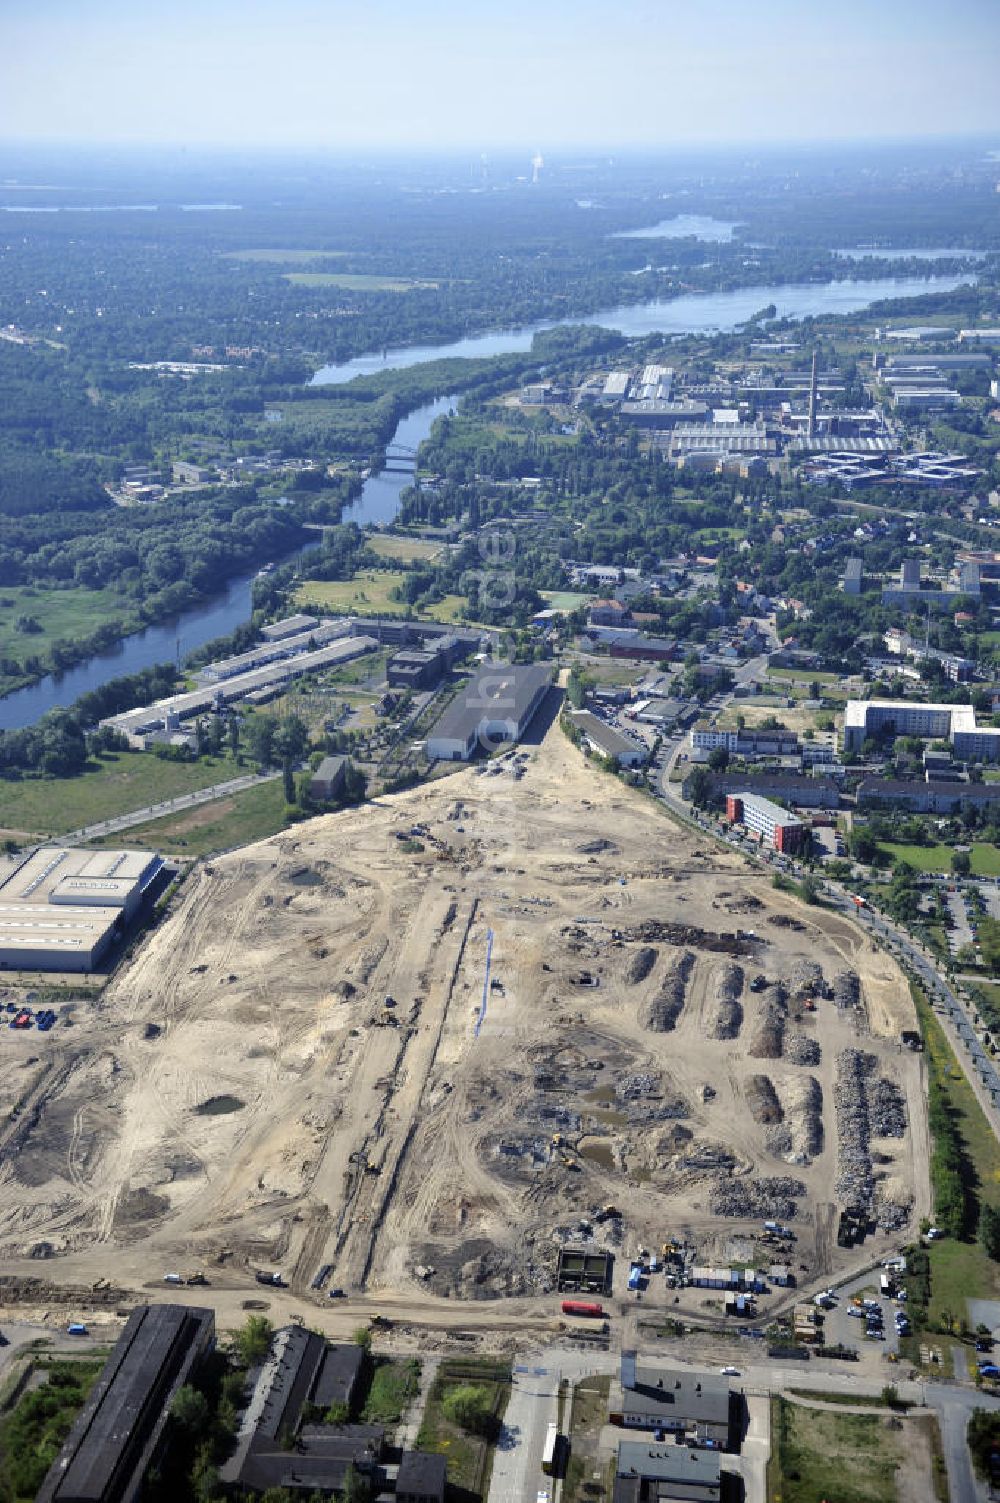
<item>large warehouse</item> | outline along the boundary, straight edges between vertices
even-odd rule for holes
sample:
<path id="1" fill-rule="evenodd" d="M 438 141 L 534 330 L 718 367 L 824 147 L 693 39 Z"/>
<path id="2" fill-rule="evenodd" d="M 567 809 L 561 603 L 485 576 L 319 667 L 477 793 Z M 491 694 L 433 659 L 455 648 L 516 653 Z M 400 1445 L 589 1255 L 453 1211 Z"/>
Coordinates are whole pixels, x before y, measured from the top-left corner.
<path id="1" fill-rule="evenodd" d="M 433 760 L 469 760 L 478 742 L 488 750 L 502 742 L 519 740 L 542 702 L 551 682 L 551 670 L 546 664 L 487 664 L 463 687 L 432 728 L 427 740 L 427 756 Z"/>
<path id="2" fill-rule="evenodd" d="M 135 915 L 146 892 L 163 865 L 160 856 L 148 851 L 98 851 L 61 847 L 41 847 L 24 859 L 0 886 L 0 969 L 12 969 L 86 972 L 95 969 L 111 944 Z"/>

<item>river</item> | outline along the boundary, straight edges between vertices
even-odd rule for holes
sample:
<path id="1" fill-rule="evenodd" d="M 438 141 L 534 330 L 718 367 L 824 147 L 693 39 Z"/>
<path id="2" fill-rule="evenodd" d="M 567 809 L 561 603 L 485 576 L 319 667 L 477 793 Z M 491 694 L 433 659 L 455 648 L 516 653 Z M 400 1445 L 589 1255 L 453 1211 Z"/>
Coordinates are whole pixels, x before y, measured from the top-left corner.
<path id="1" fill-rule="evenodd" d="M 731 330 L 772 301 L 779 317 L 855 312 L 882 298 L 912 296 L 959 286 L 967 276 L 938 277 L 762 286 L 634 304 L 568 320 L 543 321 L 518 329 L 470 336 L 446 345 L 409 346 L 359 358 L 318 371 L 311 384 L 338 384 L 379 370 L 402 369 L 432 359 L 481 357 L 529 351 L 534 333 L 570 322 L 613 328 L 630 337 Z M 0 731 L 29 726 L 51 709 L 70 705 L 75 699 L 117 677 L 131 673 L 194 651 L 206 642 L 229 633 L 249 618 L 252 583 L 256 570 L 233 578 L 214 599 L 186 612 L 174 620 L 153 625 L 62 674 L 46 676 L 37 683 L 0 699 Z M 400 493 L 413 479 L 409 471 L 384 471 L 368 478 L 357 501 L 344 511 L 344 520 L 364 525 L 390 523 L 398 511 Z M 391 443 L 414 451 L 428 434 L 435 419 L 457 401 L 447 395 L 415 410 L 400 421 Z"/>
<path id="2" fill-rule="evenodd" d="M 312 378 L 312 385 L 339 384 L 381 371 L 405 369 L 425 361 L 458 358 L 482 358 L 529 351 L 535 334 L 551 328 L 577 324 L 606 327 L 633 338 L 657 334 L 690 334 L 731 331 L 763 307 L 774 303 L 778 317 L 798 318 L 856 312 L 886 298 L 919 296 L 926 293 L 951 290 L 969 280 L 968 275 L 865 279 L 848 279 L 817 283 L 754 286 L 714 293 L 698 293 L 613 308 L 569 319 L 541 321 L 514 329 L 492 331 L 437 345 L 413 345 L 360 356 L 340 364 L 323 366 Z"/>
<path id="3" fill-rule="evenodd" d="M 232 578 L 216 597 L 170 621 L 158 623 L 122 639 L 117 645 L 58 675 L 49 674 L 34 684 L 0 698 L 0 731 L 28 727 L 50 710 L 70 705 L 77 697 L 117 678 L 185 655 L 216 638 L 230 633 L 249 619 L 253 582 L 257 569 Z M 392 521 L 398 512 L 400 492 L 414 480 L 411 470 L 388 470 L 368 477 L 357 500 L 344 513 L 344 520 L 364 525 L 383 525 Z M 454 405 L 456 396 L 444 396 L 413 411 L 400 421 L 393 436 L 393 444 L 415 451 L 430 432 L 434 420 Z"/>

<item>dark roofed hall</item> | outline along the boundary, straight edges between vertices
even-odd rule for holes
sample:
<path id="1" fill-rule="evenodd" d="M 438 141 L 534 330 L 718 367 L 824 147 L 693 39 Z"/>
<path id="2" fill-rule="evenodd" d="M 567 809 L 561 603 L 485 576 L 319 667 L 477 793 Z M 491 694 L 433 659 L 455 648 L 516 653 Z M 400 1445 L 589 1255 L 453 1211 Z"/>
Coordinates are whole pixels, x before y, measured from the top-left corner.
<path id="1" fill-rule="evenodd" d="M 214 1343 L 214 1313 L 208 1309 L 173 1305 L 142 1306 L 133 1311 L 37 1496 L 38 1503 L 117 1503 L 120 1499 L 134 1496 L 161 1443 L 172 1399 Z"/>

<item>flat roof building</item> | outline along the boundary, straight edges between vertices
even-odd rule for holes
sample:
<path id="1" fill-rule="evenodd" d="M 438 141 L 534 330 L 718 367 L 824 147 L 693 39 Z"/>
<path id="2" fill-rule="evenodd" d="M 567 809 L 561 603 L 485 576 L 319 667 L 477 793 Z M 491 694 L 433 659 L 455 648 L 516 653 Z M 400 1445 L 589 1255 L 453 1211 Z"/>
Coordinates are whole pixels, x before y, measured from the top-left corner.
<path id="1" fill-rule="evenodd" d="M 261 628 L 261 636 L 268 641 L 276 641 L 308 630 L 315 627 L 319 624 L 318 618 L 314 616 L 300 613 L 268 625 Z"/>
<path id="2" fill-rule="evenodd" d="M 1000 729 L 977 726 L 973 705 L 947 704 L 925 704 L 877 699 L 867 701 L 849 700 L 845 706 L 843 740 L 844 750 L 848 752 L 860 751 L 867 739 L 887 735 L 949 740 L 959 758 L 975 761 L 995 761 L 1000 759 Z"/>
<path id="3" fill-rule="evenodd" d="M 95 851 L 66 847 L 40 847 L 23 860 L 0 886 L 0 969 L 71 971 L 93 971 L 114 940 L 120 936 L 138 911 L 147 890 L 162 868 L 161 856 L 149 851 Z"/>
<path id="4" fill-rule="evenodd" d="M 669 1367 L 638 1357 L 634 1350 L 623 1350 L 621 1358 L 619 1381 L 612 1383 L 609 1398 L 609 1418 L 611 1423 L 629 1428 L 664 1429 L 676 1435 L 687 1434 L 714 1441 L 723 1449 L 729 1449 L 737 1429 L 734 1397 L 728 1381 Z"/>
<path id="5" fill-rule="evenodd" d="M 349 635 L 315 651 L 301 652 L 277 662 L 229 677 L 196 690 L 174 695 L 154 703 L 105 718 L 99 725 L 119 730 L 133 746 L 144 747 L 148 736 L 163 729 L 170 729 L 182 721 L 213 712 L 227 703 L 241 700 L 257 690 L 282 684 L 303 673 L 336 666 L 376 649 L 379 644 L 373 637 Z"/>
<path id="6" fill-rule="evenodd" d="M 648 759 L 648 751 L 646 747 L 624 735 L 587 710 L 570 711 L 569 719 L 576 726 L 587 745 L 598 754 L 615 760 L 619 766 L 625 768 L 643 765 Z"/>
<path id="7" fill-rule="evenodd" d="M 134 1310 L 38 1493 L 36 1503 L 133 1503 L 140 1495 L 144 1478 L 159 1455 L 173 1399 L 214 1344 L 214 1313 L 208 1309 L 171 1305 L 142 1306 Z"/>
<path id="8" fill-rule="evenodd" d="M 677 1503 L 717 1503 L 721 1496 L 721 1470 L 720 1457 L 717 1451 L 643 1441 L 623 1441 L 619 1444 L 614 1488 L 612 1495 L 613 1503 L 644 1503 L 647 1499 L 660 1503 L 675 1499 Z"/>
<path id="9" fill-rule="evenodd" d="M 727 817 L 731 823 L 740 823 L 780 853 L 800 852 L 808 842 L 808 830 L 801 819 L 764 797 L 747 792 L 727 795 L 726 802 Z"/>
<path id="10" fill-rule="evenodd" d="M 425 745 L 430 760 L 469 760 L 478 744 L 491 748 L 501 742 L 519 740 L 545 697 L 551 682 L 551 671 L 546 664 L 515 665 L 498 663 L 484 666 L 459 692 L 430 731 Z"/>

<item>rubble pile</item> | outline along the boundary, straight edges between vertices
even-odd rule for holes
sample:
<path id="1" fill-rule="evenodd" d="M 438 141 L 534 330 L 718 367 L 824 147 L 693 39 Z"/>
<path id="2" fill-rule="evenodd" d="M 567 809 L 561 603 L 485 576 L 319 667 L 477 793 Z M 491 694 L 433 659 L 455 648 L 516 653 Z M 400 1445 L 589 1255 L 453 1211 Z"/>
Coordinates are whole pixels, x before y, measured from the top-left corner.
<path id="1" fill-rule="evenodd" d="M 835 1185 L 836 1194 L 847 1208 L 872 1214 L 875 1203 L 874 1178 L 870 1144 L 872 1132 L 869 1104 L 868 1081 L 877 1063 L 875 1056 L 853 1048 L 842 1050 L 838 1058 L 834 1096 L 838 1141 L 838 1173 Z"/>
<path id="2" fill-rule="evenodd" d="M 775 984 L 768 987 L 761 995 L 757 1015 L 746 1053 L 752 1058 L 777 1059 L 781 1057 L 783 1050 L 784 1033 L 788 1010 L 786 993 L 783 985 Z"/>
<path id="3" fill-rule="evenodd" d="M 717 1008 L 716 1016 L 710 1032 L 710 1037 L 717 1040 L 729 1040 L 738 1037 L 743 1020 L 743 1010 L 740 999 L 744 983 L 744 970 L 738 965 L 730 963 L 726 965 L 718 982 L 716 994 Z"/>
<path id="4" fill-rule="evenodd" d="M 793 1034 L 786 1038 L 784 1048 L 784 1058 L 793 1064 L 805 1066 L 817 1066 L 821 1059 L 821 1047 L 819 1041 L 810 1035 L 802 1034 Z"/>
<path id="5" fill-rule="evenodd" d="M 712 1214 L 735 1218 L 772 1219 L 787 1222 L 797 1215 L 797 1199 L 806 1195 L 806 1187 L 801 1180 L 786 1176 L 756 1179 L 748 1177 L 735 1179 L 719 1178 L 709 1194 L 709 1207 Z"/>
<path id="6" fill-rule="evenodd" d="M 832 984 L 833 998 L 838 1008 L 857 1008 L 861 1000 L 860 980 L 856 972 L 848 970 L 838 973 L 834 978 Z"/>
<path id="7" fill-rule="evenodd" d="M 771 1125 L 781 1123 L 784 1119 L 784 1112 L 773 1083 L 766 1074 L 754 1074 L 747 1078 L 745 1090 L 748 1107 L 755 1122 L 762 1125 Z"/>
<path id="8" fill-rule="evenodd" d="M 618 942 L 664 943 L 676 946 L 688 945 L 708 951 L 726 953 L 737 957 L 752 954 L 756 941 L 749 931 L 738 930 L 735 934 L 707 931 L 698 926 L 655 920 L 647 920 L 633 927 L 612 930 L 612 939 Z"/>
<path id="9" fill-rule="evenodd" d="M 907 1126 L 905 1100 L 903 1093 L 894 1082 L 885 1077 L 880 1077 L 871 1083 L 869 1095 L 869 1106 L 872 1135 L 881 1138 L 900 1138 L 905 1136 Z"/>
<path id="10" fill-rule="evenodd" d="M 821 967 L 815 962 L 800 959 L 795 965 L 787 981 L 787 988 L 792 1001 L 800 1001 L 810 996 L 825 995 L 825 983 Z"/>
<path id="11" fill-rule="evenodd" d="M 823 1149 L 823 1093 L 819 1082 L 813 1075 L 794 1078 L 785 1088 L 785 1101 L 786 1115 L 791 1127 L 791 1151 L 808 1159 L 815 1158 Z"/>
<path id="12" fill-rule="evenodd" d="M 645 1009 L 642 1021 L 646 1028 L 655 1032 L 668 1032 L 674 1029 L 685 1002 L 687 983 L 694 965 L 695 957 L 691 951 L 684 950 L 673 960 L 658 990 Z"/>
<path id="13" fill-rule="evenodd" d="M 635 985 L 646 979 L 652 971 L 658 956 L 658 951 L 650 946 L 641 946 L 630 956 L 625 968 L 625 979 L 628 984 Z"/>

